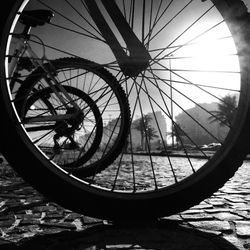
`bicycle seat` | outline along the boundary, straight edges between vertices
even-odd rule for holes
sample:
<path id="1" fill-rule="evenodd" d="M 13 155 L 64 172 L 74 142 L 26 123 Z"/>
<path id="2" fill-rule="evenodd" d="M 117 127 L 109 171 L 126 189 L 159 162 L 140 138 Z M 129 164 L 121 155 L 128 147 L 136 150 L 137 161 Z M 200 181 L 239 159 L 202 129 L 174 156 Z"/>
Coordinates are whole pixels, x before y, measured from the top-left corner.
<path id="1" fill-rule="evenodd" d="M 48 10 L 38 9 L 40 10 L 37 10 L 23 11 L 21 15 L 19 21 L 23 24 L 30 27 L 42 26 L 43 25 L 46 23 L 49 23 L 54 14 L 52 11 Z"/>

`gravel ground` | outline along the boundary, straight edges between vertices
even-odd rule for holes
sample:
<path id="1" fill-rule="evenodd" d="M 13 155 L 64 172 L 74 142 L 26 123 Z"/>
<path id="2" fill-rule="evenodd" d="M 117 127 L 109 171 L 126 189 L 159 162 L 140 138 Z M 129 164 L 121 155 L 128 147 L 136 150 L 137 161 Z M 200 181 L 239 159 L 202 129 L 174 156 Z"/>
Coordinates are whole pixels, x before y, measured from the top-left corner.
<path id="1" fill-rule="evenodd" d="M 0 170 L 0 249 L 65 249 L 69 250 L 78 249 L 175 249 L 210 249 L 231 249 L 250 250 L 250 162 L 246 161 L 231 180 L 211 197 L 205 200 L 198 205 L 184 212 L 154 221 L 137 224 L 122 225 L 81 215 L 63 208 L 48 200 L 38 193 L 13 172 L 5 160 L 1 165 Z"/>

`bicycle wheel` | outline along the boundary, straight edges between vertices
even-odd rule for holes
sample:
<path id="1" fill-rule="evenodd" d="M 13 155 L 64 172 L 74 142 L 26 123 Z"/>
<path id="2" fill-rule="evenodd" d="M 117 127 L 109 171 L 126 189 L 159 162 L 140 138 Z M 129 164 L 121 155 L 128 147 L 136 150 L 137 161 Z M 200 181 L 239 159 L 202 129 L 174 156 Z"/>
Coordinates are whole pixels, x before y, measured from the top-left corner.
<path id="1" fill-rule="evenodd" d="M 38 147 L 47 155 L 50 160 L 68 170 L 79 176 L 84 177 L 95 174 L 104 169 L 116 159 L 126 141 L 129 128 L 130 112 L 124 91 L 111 74 L 97 64 L 89 61 L 77 58 L 65 58 L 55 60 L 44 66 L 49 69 L 53 69 L 53 73 L 56 77 L 58 83 L 63 83 L 68 85 L 62 85 L 71 96 L 72 100 L 79 106 L 82 112 L 69 119 L 57 120 L 56 118 L 60 115 L 75 114 L 77 111 L 69 100 L 66 107 L 48 85 L 46 77 L 47 73 L 43 68 L 38 68 L 23 81 L 15 96 L 16 102 L 14 102 L 18 113 L 25 128 L 34 144 Z M 110 125 L 107 124 L 111 111 L 115 116 L 114 130 L 110 130 Z"/>
<path id="2" fill-rule="evenodd" d="M 166 216 L 193 206 L 212 194 L 228 180 L 242 163 L 249 149 L 249 93 L 248 75 L 250 62 L 247 48 L 249 27 L 247 10 L 243 2 L 234 0 L 201 1 L 195 0 L 185 1 L 103 0 L 62 1 L 32 0 L 24 2 L 20 0 L 15 2 L 7 20 L 2 38 L 1 49 L 1 106 L 5 108 L 4 115 L 6 122 L 13 133 L 10 142 L 15 141 L 15 147 L 22 151 L 35 167 L 33 171 L 29 168 L 21 167 L 19 162 L 27 163 L 22 157 L 12 159 L 10 151 L 13 145 L 5 145 L 5 153 L 15 169 L 43 193 L 50 196 L 63 206 L 91 216 L 112 219 L 134 219 L 140 217 L 151 217 Z M 19 12 L 38 8 L 53 10 L 55 16 L 50 24 L 32 30 L 44 43 L 32 38 L 30 44 L 39 51 L 43 48 L 50 59 L 68 56 L 82 57 L 102 65 L 111 72 L 126 92 L 131 111 L 130 130 L 126 144 L 114 163 L 99 173 L 87 178 L 82 178 L 73 172 L 63 170 L 59 166 L 48 161 L 33 144 L 20 122 L 13 106 L 15 95 L 10 96 L 8 90 L 7 61 L 4 68 L 4 58 L 11 54 L 11 32 L 17 32 L 19 28 L 18 20 Z M 47 183 L 53 183 L 53 191 L 48 187 Z M 66 191 L 61 195 L 62 188 Z M 44 179 L 48 180 L 45 185 Z"/>
<path id="3" fill-rule="evenodd" d="M 19 102 L 16 103 L 16 108 L 22 120 L 27 120 L 24 124 L 26 131 L 28 131 L 30 136 L 35 143 L 49 158 L 51 160 L 63 167 L 72 168 L 81 166 L 91 158 L 99 148 L 101 142 L 103 131 L 103 126 L 101 113 L 93 100 L 83 92 L 70 86 L 63 86 L 65 90 L 69 93 L 74 101 L 77 102 L 80 108 L 81 106 L 82 114 L 77 117 L 78 118 L 59 121 L 53 121 L 53 116 L 56 116 L 60 114 L 69 114 L 75 112 L 74 108 L 68 109 L 58 102 L 57 98 L 51 88 L 45 88 L 34 93 L 27 99 L 20 98 L 24 95 L 29 97 L 30 93 L 25 93 L 21 94 L 21 88 L 19 95 Z M 50 114 L 52 118 L 44 124 L 41 122 L 31 122 L 33 118 L 45 116 Z"/>

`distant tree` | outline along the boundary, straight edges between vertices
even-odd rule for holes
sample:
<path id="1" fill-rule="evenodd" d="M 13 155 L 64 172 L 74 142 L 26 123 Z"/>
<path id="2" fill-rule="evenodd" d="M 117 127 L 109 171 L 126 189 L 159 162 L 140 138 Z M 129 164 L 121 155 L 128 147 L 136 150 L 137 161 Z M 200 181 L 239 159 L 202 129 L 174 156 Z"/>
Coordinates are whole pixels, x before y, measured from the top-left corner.
<path id="1" fill-rule="evenodd" d="M 169 135 L 172 140 L 172 137 L 175 138 L 175 139 L 177 146 L 181 144 L 181 137 L 186 136 L 186 135 L 183 129 L 180 124 L 176 123 L 174 123 L 172 127 L 172 131 L 168 132 L 167 135 L 168 137 Z M 172 146 L 174 146 L 173 144 L 172 142 Z M 173 143 L 173 140 L 172 141 Z"/>
<path id="2" fill-rule="evenodd" d="M 176 140 L 176 142 L 177 146 L 181 145 L 181 137 L 186 135 L 182 128 L 181 128 L 180 124 L 175 123 L 175 125 L 174 123 L 172 130 L 173 128 L 173 134 Z"/>
<path id="3" fill-rule="evenodd" d="M 146 129 L 145 134 L 146 137 L 150 146 L 151 142 L 154 138 L 158 138 L 159 136 L 157 135 L 157 131 L 153 127 L 149 125 Z"/>
<path id="4" fill-rule="evenodd" d="M 150 121 L 152 120 L 152 117 L 148 115 L 143 115 L 140 119 L 136 120 L 133 124 L 133 128 L 139 131 L 141 136 L 141 149 L 144 149 L 145 147 L 145 142 L 146 136 L 149 144 L 150 144 L 151 140 L 158 137 L 156 133 L 157 133 L 155 129 L 150 125 Z"/>
<path id="5" fill-rule="evenodd" d="M 214 111 L 211 111 L 213 115 L 211 115 L 208 119 L 210 123 L 219 122 L 220 126 L 228 126 L 230 127 L 232 125 L 237 108 L 237 103 L 236 96 L 234 95 L 229 95 L 230 94 L 227 95 L 221 99 L 220 103 L 218 103 L 218 110 Z"/>
<path id="6" fill-rule="evenodd" d="M 133 123 L 133 128 L 139 131 L 141 136 L 141 144 L 140 142 L 141 146 L 141 149 L 143 149 L 144 139 L 144 130 L 143 119 L 141 118 L 137 120 Z"/>

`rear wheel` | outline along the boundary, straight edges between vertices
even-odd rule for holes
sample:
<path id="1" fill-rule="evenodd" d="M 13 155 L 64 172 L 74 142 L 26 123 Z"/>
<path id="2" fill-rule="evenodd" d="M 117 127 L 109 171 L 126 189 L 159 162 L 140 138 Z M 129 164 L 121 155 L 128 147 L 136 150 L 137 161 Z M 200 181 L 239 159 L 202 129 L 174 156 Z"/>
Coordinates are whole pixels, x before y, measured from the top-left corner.
<path id="1" fill-rule="evenodd" d="M 30 96 L 27 100 L 20 98 L 20 102 L 16 104 L 17 111 L 22 119 L 27 121 L 24 125 L 30 136 L 34 142 L 48 157 L 48 158 L 64 168 L 74 168 L 82 166 L 85 163 L 92 157 L 99 148 L 103 132 L 103 128 L 102 117 L 98 108 L 93 100 L 88 95 L 76 88 L 69 86 L 63 86 L 67 92 L 78 105 L 81 109 L 81 113 L 78 117 L 60 121 L 53 121 L 53 117 L 63 114 L 70 114 L 70 109 L 67 109 L 58 103 L 54 93 L 51 88 L 45 88 L 36 92 Z M 40 122 L 31 122 L 32 117 L 33 118 L 45 116 L 51 116 L 51 120 L 43 124 Z M 71 108 L 73 114 L 75 108 Z"/>
<path id="2" fill-rule="evenodd" d="M 166 216 L 183 210 L 200 202 L 222 186 L 234 173 L 242 163 L 249 147 L 249 108 L 250 94 L 248 78 L 250 61 L 246 46 L 249 42 L 247 35 L 249 28 L 246 8 L 242 2 L 234 0 L 204 1 L 121 1 L 66 1 L 32 0 L 27 2 L 16 1 L 6 23 L 1 43 L 1 104 L 6 125 L 11 132 L 10 145 L 5 145 L 5 154 L 15 169 L 43 193 L 50 196 L 63 206 L 91 216 L 113 219 Z M 52 23 L 32 31 L 43 40 L 43 45 L 33 39 L 32 44 L 39 52 L 39 46 L 44 46 L 48 55 L 52 58 L 71 56 L 87 58 L 107 68 L 115 77 L 126 93 L 131 111 L 130 130 L 126 144 L 114 163 L 104 170 L 87 178 L 83 178 L 73 172 L 66 171 L 46 158 L 28 137 L 25 129 L 20 122 L 14 106 L 16 96 L 9 93 L 6 56 L 11 54 L 11 32 L 17 32 L 19 27 L 17 23 L 18 11 L 36 8 L 45 8 L 55 11 L 55 16 Z M 111 27 L 114 35 L 121 45 L 123 58 L 142 59 L 139 61 L 123 61 L 116 53 L 107 33 L 100 27 L 106 23 Z M 104 19 L 99 25 L 91 10 L 91 4 L 96 3 Z M 22 156 L 12 158 L 13 143 L 16 150 L 22 150 Z M 34 169 L 28 168 L 25 164 L 28 157 Z M 136 44 L 136 48 L 145 56 L 138 55 L 132 46 Z M 110 8 L 109 3 L 116 2 L 118 8 Z M 115 28 L 124 25 L 120 32 Z M 109 124 L 113 129 L 112 118 Z"/>
<path id="3" fill-rule="evenodd" d="M 78 176 L 84 177 L 96 174 L 107 167 L 117 158 L 126 142 L 129 129 L 130 115 L 130 111 L 124 91 L 113 76 L 109 72 L 99 65 L 90 61 L 78 58 L 64 58 L 55 60 L 44 66 L 52 69 L 58 83 L 61 83 L 64 88 L 71 97 L 73 102 L 80 108 L 81 112 L 72 118 L 58 121 L 56 118 L 62 115 L 73 114 L 78 112 L 70 101 L 66 102 L 69 107 L 65 106 L 49 86 L 45 77 L 47 73 L 41 68 L 36 69 L 33 73 L 29 75 L 18 90 L 15 96 L 16 101 L 15 105 L 21 120 L 33 143 L 54 163 L 59 165 Z M 109 118 L 111 113 L 115 116 L 113 122 L 114 126 L 113 130 L 110 129 Z M 49 120 L 43 122 L 43 118 Z"/>

